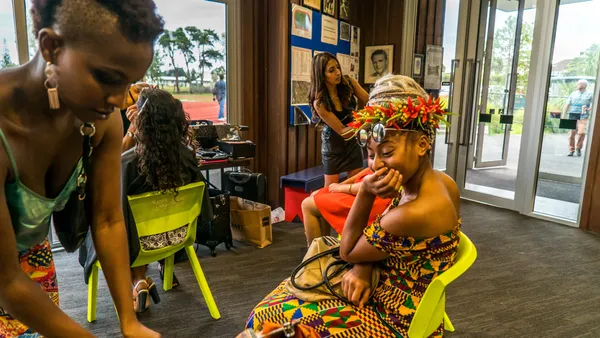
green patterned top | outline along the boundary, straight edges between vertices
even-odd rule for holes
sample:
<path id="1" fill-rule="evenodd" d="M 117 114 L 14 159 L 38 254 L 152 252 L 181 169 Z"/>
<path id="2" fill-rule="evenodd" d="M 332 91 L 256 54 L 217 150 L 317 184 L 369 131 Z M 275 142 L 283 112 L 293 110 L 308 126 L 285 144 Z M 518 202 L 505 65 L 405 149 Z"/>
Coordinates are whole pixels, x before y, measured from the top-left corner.
<path id="1" fill-rule="evenodd" d="M 10 161 L 14 172 L 15 182 L 5 182 L 5 194 L 10 215 L 17 242 L 17 249 L 19 252 L 27 250 L 32 247 L 43 242 L 48 235 L 51 217 L 54 212 L 63 210 L 68 200 L 77 187 L 77 177 L 82 167 L 82 159 L 78 161 L 77 165 L 72 174 L 60 193 L 54 198 L 49 198 L 40 195 L 33 191 L 23 184 L 19 176 L 17 165 L 8 142 L 0 128 L 0 137 Z"/>

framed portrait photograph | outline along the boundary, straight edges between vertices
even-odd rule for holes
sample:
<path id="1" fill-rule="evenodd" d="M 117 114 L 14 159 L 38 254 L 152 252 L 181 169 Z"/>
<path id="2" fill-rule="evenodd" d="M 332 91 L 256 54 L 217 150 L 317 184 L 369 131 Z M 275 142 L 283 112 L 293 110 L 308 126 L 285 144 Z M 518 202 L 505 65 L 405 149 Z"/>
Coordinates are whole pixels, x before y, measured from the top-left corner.
<path id="1" fill-rule="evenodd" d="M 371 84 L 376 82 L 382 76 L 392 73 L 393 71 L 394 45 L 380 45 L 376 46 L 365 46 L 365 56 L 364 75 L 365 83 Z"/>
<path id="2" fill-rule="evenodd" d="M 337 1 L 339 0 L 323 0 L 322 5 L 322 13 L 326 14 L 335 18 L 337 18 Z"/>
<path id="3" fill-rule="evenodd" d="M 423 76 L 424 55 L 420 54 L 416 54 L 414 55 L 413 68 L 413 77 L 416 78 L 422 78 Z"/>
<path id="4" fill-rule="evenodd" d="M 303 0 L 303 6 L 314 9 L 318 11 L 322 10 L 321 9 L 321 1 L 319 0 Z"/>
<path id="5" fill-rule="evenodd" d="M 343 20 L 348 21 L 350 18 L 350 0 L 339 0 L 339 8 L 338 15 L 340 20 Z"/>

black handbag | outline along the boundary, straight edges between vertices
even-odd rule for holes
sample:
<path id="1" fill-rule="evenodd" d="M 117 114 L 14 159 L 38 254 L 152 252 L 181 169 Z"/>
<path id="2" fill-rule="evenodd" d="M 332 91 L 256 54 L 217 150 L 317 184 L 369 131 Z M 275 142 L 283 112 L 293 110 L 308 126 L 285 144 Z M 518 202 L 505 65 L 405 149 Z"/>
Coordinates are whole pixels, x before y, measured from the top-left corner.
<path id="1" fill-rule="evenodd" d="M 244 169 L 244 171 L 225 171 L 222 181 L 222 185 L 224 190 L 230 191 L 231 195 L 255 202 L 266 203 L 266 176 L 260 173 L 254 173 L 250 170 Z"/>
<path id="2" fill-rule="evenodd" d="M 93 123 L 85 123 L 81 126 L 80 131 L 83 136 L 82 168 L 77 179 L 77 188 L 71 195 L 64 209 L 53 213 L 53 221 L 56 233 L 61 244 L 67 252 L 73 252 L 81 246 L 85 239 L 89 230 L 89 198 L 87 198 L 87 182 L 92 150 L 91 143 L 91 138 L 95 133 L 95 127 Z"/>
<path id="3" fill-rule="evenodd" d="M 227 250 L 229 250 L 233 245 L 232 235 L 230 225 L 230 192 L 220 190 L 210 183 L 207 183 L 213 188 L 209 188 L 210 201 L 213 213 L 213 219 L 204 223 L 198 223 L 196 239 L 196 243 L 207 246 L 210 250 L 213 257 L 217 255 L 215 249 L 219 244 L 224 243 Z"/>

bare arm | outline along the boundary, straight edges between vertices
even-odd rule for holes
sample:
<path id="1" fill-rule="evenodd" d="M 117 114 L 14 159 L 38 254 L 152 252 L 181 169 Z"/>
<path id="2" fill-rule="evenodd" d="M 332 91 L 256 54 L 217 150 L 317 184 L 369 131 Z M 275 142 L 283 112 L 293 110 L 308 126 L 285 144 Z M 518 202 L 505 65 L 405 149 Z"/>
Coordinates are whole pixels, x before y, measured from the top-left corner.
<path id="1" fill-rule="evenodd" d="M 363 230 L 368 224 L 369 215 L 374 203 L 376 195 L 383 198 L 390 198 L 398 196 L 398 192 L 401 185 L 401 176 L 397 171 L 388 169 L 384 167 L 365 177 L 347 218 L 343 229 L 342 238 L 340 249 L 340 255 L 345 261 L 353 263 L 363 263 L 383 260 L 388 257 L 387 253 L 371 245 L 363 234 Z M 390 218 L 388 213 L 381 219 Z M 396 207 L 393 211 L 400 209 Z"/>
<path id="2" fill-rule="evenodd" d="M 340 248 L 340 255 L 343 260 L 352 263 L 363 263 L 380 261 L 388 257 L 388 254 L 374 247 L 368 242 L 363 234 L 363 230 L 367 226 L 370 213 L 376 196 L 362 190 L 360 190 L 357 195 L 344 226 L 342 234 L 342 238 Z"/>
<path id="3" fill-rule="evenodd" d="M 329 186 L 328 188 L 330 192 L 347 193 L 347 194 L 356 195 L 360 189 L 362 182 L 358 182 L 360 183 L 346 183 L 338 184 L 334 183 Z"/>
<path id="4" fill-rule="evenodd" d="M 107 123 L 108 127 L 99 145 L 92 154 L 91 187 L 92 208 L 91 213 L 93 218 L 91 223 L 92 235 L 99 260 L 104 268 L 104 273 L 113 299 L 118 312 L 122 330 L 125 336 L 139 336 L 141 324 L 137 321 L 132 302 L 132 290 L 127 237 L 121 203 L 120 185 L 121 165 L 121 145 L 122 125 L 119 115 L 113 114 Z"/>
<path id="5" fill-rule="evenodd" d="M 0 305 L 12 316 L 41 334 L 48 337 L 92 337 L 94 336 L 66 315 L 60 308 L 56 306 L 38 284 L 29 278 L 23 271 L 19 265 L 16 241 L 3 187 L 0 192 Z M 0 177 L 4 183 L 7 177 L 6 165 L 0 171 Z"/>
<path id="6" fill-rule="evenodd" d="M 362 106 L 366 104 L 369 100 L 369 95 L 367 91 L 359 84 L 357 80 L 352 77 L 349 77 L 349 80 L 354 90 L 354 92 L 357 97 L 359 101 L 360 106 Z"/>
<path id="7" fill-rule="evenodd" d="M 135 147 L 136 143 L 134 136 L 137 130 L 135 120 L 138 114 L 138 109 L 136 105 L 130 105 L 127 109 L 126 115 L 128 120 L 131 122 L 126 135 L 123 137 L 122 141 L 121 152 L 123 153 L 132 148 Z"/>
<path id="8" fill-rule="evenodd" d="M 356 182 L 356 181 L 359 177 L 364 176 L 369 173 L 372 173 L 371 170 L 372 169 L 366 168 L 362 170 L 362 171 L 355 175 L 343 181 L 342 184 L 347 184 Z"/>
<path id="9" fill-rule="evenodd" d="M 344 126 L 344 124 L 336 117 L 334 113 L 329 111 L 321 104 L 319 105 L 315 102 L 314 107 L 318 114 L 321 119 L 339 135 L 346 133 L 352 129 L 349 127 Z"/>
<path id="10" fill-rule="evenodd" d="M 135 139 L 128 134 L 127 134 L 122 138 L 121 152 L 124 153 L 130 149 L 134 147 L 135 147 L 136 143 L 135 144 Z"/>

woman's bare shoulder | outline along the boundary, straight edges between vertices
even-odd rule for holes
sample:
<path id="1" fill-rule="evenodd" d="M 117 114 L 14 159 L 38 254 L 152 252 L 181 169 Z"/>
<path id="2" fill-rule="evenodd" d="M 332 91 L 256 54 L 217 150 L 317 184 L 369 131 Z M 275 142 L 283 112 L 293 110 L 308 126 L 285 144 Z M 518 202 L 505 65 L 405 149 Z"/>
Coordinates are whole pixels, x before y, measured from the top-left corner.
<path id="1" fill-rule="evenodd" d="M 459 203 L 458 189 L 452 179 L 448 176 L 439 172 L 433 172 L 435 173 L 428 181 L 424 183 L 419 194 L 415 199 L 402 204 L 388 212 L 381 220 L 381 226 L 387 231 L 395 235 L 405 237 L 435 237 L 452 229 L 456 224 L 460 207 L 456 204 Z"/>
<path id="2" fill-rule="evenodd" d="M 15 69 L 5 69 L 0 72 L 0 115 L 5 116 L 15 110 L 18 104 L 28 102 L 24 91 L 20 88 L 18 84 L 20 81 L 17 76 L 17 73 Z"/>

